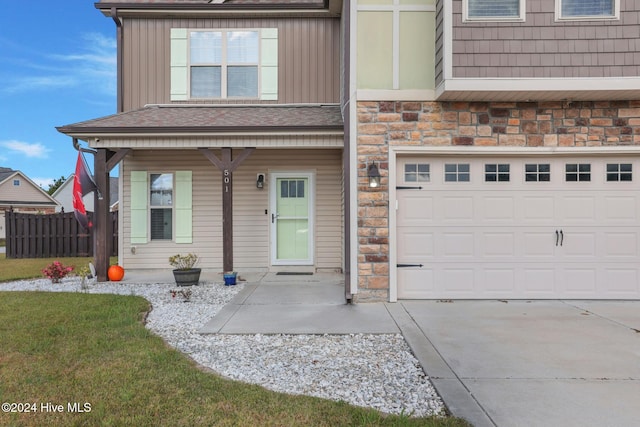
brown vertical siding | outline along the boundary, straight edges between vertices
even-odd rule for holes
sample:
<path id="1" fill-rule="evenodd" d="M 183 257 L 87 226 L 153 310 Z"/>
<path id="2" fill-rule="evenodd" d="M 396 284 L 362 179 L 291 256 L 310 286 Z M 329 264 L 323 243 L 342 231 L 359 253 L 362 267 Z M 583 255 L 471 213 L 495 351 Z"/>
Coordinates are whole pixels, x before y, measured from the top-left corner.
<path id="1" fill-rule="evenodd" d="M 233 19 L 127 19 L 124 24 L 124 111 L 140 108 L 147 104 L 163 104 L 170 103 L 170 28 L 278 28 L 279 46 L 279 90 L 277 103 L 339 103 L 340 78 L 339 73 L 340 38 L 339 19 L 311 18 Z M 242 101 L 214 101 L 238 103 Z M 275 101 L 263 101 L 268 104 Z M 248 101 L 254 103 L 261 101 Z"/>
<path id="2" fill-rule="evenodd" d="M 458 78 L 575 78 L 630 77 L 640 76 L 640 19 L 640 2 L 633 0 L 621 0 L 620 20 L 555 21 L 555 0 L 526 1 L 526 22 L 462 22 L 462 0 L 453 0 L 453 26 L 452 55 L 453 77 Z M 442 25 L 442 18 L 438 17 L 438 24 Z"/>

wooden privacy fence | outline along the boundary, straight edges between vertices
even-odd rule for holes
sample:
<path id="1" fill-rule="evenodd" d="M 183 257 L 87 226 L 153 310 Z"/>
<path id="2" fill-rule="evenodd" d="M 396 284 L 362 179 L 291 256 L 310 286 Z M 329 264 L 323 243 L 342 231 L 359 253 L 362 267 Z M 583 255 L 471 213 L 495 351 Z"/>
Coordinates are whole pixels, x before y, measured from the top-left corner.
<path id="1" fill-rule="evenodd" d="M 60 257 L 90 257 L 94 255 L 94 234 L 92 228 L 90 232 L 80 226 L 73 213 L 39 214 L 27 214 L 9 211 L 5 213 L 6 233 L 6 258 L 37 258 Z M 117 256 L 118 212 L 111 212 L 110 219 L 112 223 L 112 251 L 111 256 Z M 88 212 L 89 220 L 93 219 L 93 213 Z"/>

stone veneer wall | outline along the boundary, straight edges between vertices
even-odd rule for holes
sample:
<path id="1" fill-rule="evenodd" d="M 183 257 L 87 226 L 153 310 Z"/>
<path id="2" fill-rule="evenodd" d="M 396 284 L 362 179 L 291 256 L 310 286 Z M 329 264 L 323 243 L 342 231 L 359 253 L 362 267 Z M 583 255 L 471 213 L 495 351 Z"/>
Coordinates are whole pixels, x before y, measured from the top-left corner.
<path id="1" fill-rule="evenodd" d="M 388 300 L 389 282 L 389 229 L 388 146 L 477 146 L 574 147 L 617 145 L 640 145 L 640 101 L 552 102 L 515 102 L 511 103 L 473 102 L 386 102 L 358 102 L 357 112 L 358 134 L 358 266 L 359 282 L 358 301 L 377 300 Z M 372 160 L 377 163 L 382 176 L 381 186 L 373 189 L 368 187 L 367 166 Z"/>

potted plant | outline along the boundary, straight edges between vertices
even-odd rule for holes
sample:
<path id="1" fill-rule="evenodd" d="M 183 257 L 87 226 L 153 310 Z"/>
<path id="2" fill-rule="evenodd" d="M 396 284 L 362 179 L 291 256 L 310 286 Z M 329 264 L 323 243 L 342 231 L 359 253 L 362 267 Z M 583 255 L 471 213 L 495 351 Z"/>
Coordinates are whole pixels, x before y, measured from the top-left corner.
<path id="1" fill-rule="evenodd" d="M 184 255 L 179 254 L 169 257 L 169 262 L 172 267 L 174 267 L 173 274 L 177 286 L 192 286 L 198 284 L 201 272 L 201 269 L 195 267 L 199 260 L 198 255 L 191 253 Z"/>

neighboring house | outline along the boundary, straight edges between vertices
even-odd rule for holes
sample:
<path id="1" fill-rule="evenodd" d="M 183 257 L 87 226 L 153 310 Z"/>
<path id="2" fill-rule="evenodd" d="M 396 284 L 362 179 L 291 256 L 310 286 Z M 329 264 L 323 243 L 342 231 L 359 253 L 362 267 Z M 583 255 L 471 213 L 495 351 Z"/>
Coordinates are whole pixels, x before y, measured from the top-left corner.
<path id="1" fill-rule="evenodd" d="M 225 2 L 128 0 L 96 2 L 96 8 L 115 21 L 118 37 L 118 114 L 57 128 L 62 132 L 87 143 L 95 152 L 94 174 L 101 189 L 109 186 L 106 175 L 118 163 L 122 189 L 119 201 L 119 264 L 132 269 L 170 269 L 168 257 L 178 253 L 197 253 L 201 258 L 199 266 L 206 269 L 249 271 L 343 271 L 345 264 L 343 183 L 348 181 L 348 169 L 344 169 L 344 123 L 341 110 L 342 1 L 230 0 Z M 98 242 L 97 260 L 98 279 L 105 279 L 108 258 Z M 108 209 L 96 205 L 98 240 L 110 232 L 101 228 L 100 216 Z"/>
<path id="2" fill-rule="evenodd" d="M 60 204 L 56 208 L 56 212 L 64 211 L 65 212 L 73 212 L 73 185 L 75 174 L 71 174 L 51 196 Z M 110 187 L 109 210 L 113 212 L 118 210 L 118 177 L 110 177 Z M 94 212 L 94 206 L 95 194 L 92 192 L 83 197 L 83 201 L 87 212 Z"/>
<path id="3" fill-rule="evenodd" d="M 352 133 L 357 134 L 352 166 L 359 171 L 357 221 L 352 219 L 352 235 L 360 237 L 352 258 L 358 260 L 359 298 L 396 300 L 401 298 L 640 299 L 640 14 L 640 2 L 631 0 L 425 0 L 376 2 L 357 0 L 350 25 L 357 28 L 354 49 L 357 53 L 352 91 L 358 100 L 351 104 Z M 367 167 L 374 162 L 383 176 L 380 187 L 367 188 Z"/>
<path id="4" fill-rule="evenodd" d="M 21 172 L 8 168 L 0 167 L 0 239 L 6 238 L 5 219 L 5 211 L 12 209 L 16 212 L 27 213 L 41 213 L 43 214 L 54 213 L 58 203 L 46 192 Z"/>

